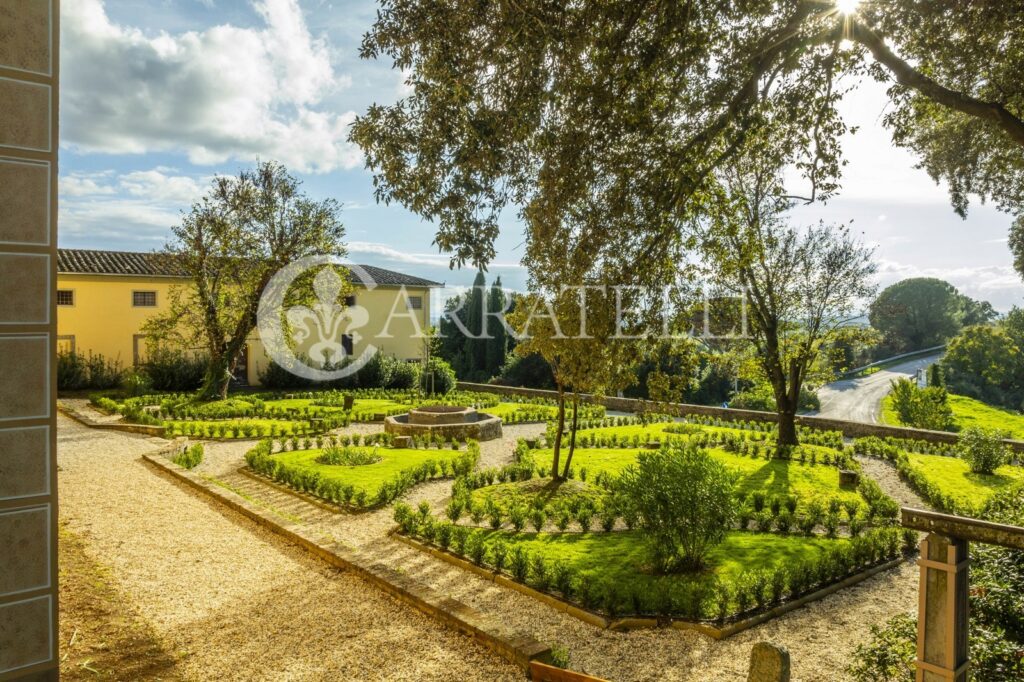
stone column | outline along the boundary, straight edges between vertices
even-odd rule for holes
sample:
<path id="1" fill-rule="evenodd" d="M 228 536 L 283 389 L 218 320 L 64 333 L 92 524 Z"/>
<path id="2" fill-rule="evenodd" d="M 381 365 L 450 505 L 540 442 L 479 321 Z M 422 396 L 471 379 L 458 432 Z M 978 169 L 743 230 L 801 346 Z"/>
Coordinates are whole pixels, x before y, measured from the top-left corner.
<path id="1" fill-rule="evenodd" d="M 931 533 L 920 544 L 920 575 L 918 637 L 917 682 L 966 682 L 968 654 L 968 541 Z"/>
<path id="2" fill-rule="evenodd" d="M 58 0 L 0 0 L 0 679 L 57 679 L 57 540 L 55 394 L 56 317 L 55 313 L 58 119 Z"/>

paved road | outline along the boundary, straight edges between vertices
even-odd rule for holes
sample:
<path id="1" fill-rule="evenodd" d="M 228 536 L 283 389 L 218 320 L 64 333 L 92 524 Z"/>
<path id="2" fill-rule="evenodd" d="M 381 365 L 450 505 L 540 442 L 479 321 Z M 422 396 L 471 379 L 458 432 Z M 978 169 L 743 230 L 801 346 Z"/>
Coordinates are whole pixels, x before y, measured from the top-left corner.
<path id="1" fill-rule="evenodd" d="M 817 391 L 822 407 L 816 414 L 825 417 L 872 423 L 878 423 L 880 419 L 882 399 L 889 393 L 891 382 L 897 378 L 913 376 L 917 370 L 929 366 L 941 357 L 941 352 L 932 355 L 914 359 L 881 370 L 865 377 L 838 381 L 822 387 Z"/>

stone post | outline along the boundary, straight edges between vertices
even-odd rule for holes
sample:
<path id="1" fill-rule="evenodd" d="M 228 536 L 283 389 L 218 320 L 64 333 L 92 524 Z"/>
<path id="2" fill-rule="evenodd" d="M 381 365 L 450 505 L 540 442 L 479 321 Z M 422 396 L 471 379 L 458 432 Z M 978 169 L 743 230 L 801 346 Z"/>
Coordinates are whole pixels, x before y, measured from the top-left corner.
<path id="1" fill-rule="evenodd" d="M 790 682 L 791 672 L 790 655 L 786 648 L 767 642 L 759 642 L 754 645 L 751 653 L 750 666 L 748 677 L 748 682 Z"/>
<path id="2" fill-rule="evenodd" d="M 916 682 L 966 682 L 968 678 L 967 666 L 968 656 L 968 544 L 966 540 L 930 533 L 920 544 L 920 579 Z"/>

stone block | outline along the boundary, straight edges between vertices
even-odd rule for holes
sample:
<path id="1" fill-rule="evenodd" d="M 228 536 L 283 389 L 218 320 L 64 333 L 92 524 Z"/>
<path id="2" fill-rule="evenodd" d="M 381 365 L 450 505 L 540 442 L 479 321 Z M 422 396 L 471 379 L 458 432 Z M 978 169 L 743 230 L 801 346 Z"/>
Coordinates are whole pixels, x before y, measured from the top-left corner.
<path id="1" fill-rule="evenodd" d="M 47 75 L 51 74 L 51 2 L 44 0 L 0 0 L 0 66 Z"/>
<path id="2" fill-rule="evenodd" d="M 0 219 L 0 242 L 23 244 L 44 245 L 49 244 L 50 220 L 50 167 L 49 163 L 14 159 L 0 158 L 0 206 L 4 207 Z"/>
<path id="3" fill-rule="evenodd" d="M 759 642 L 754 645 L 751 655 L 748 682 L 789 682 L 791 675 L 790 655 L 786 648 L 766 642 Z"/>
<path id="4" fill-rule="evenodd" d="M 50 375 L 49 338 L 43 335 L 0 335 L 0 376 L 4 377 L 0 384 L 0 420 L 48 417 L 50 413 Z M 45 295 L 45 285 L 40 292 L 25 292 L 26 295 Z"/>
<path id="5" fill-rule="evenodd" d="M 45 152 L 51 151 L 51 87 L 44 85 L 0 78 L 0 145 Z"/>
<path id="6" fill-rule="evenodd" d="M 0 499 L 7 499 L 49 494 L 50 489 L 49 473 L 49 426 L 34 427 L 0 430 Z"/>

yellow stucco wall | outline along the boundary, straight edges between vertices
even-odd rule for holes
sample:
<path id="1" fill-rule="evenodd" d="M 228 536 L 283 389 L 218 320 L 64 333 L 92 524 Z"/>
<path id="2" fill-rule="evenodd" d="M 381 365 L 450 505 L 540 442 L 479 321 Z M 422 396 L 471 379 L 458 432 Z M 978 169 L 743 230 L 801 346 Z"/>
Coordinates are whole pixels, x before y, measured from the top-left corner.
<path id="1" fill-rule="evenodd" d="M 143 324 L 150 316 L 166 311 L 170 287 L 183 285 L 185 281 L 173 278 L 133 276 L 58 274 L 57 290 L 73 290 L 73 306 L 58 306 L 58 346 L 61 351 L 72 349 L 81 354 L 96 353 L 119 360 L 124 367 L 133 366 L 137 355 L 145 356 L 145 341 L 140 337 Z M 355 330 L 353 351 L 356 358 L 371 344 L 381 352 L 403 360 L 418 360 L 422 354 L 423 341 L 415 335 L 429 329 L 430 311 L 430 289 L 406 287 L 406 296 L 422 298 L 422 309 L 409 310 L 401 289 L 381 287 L 370 290 L 357 286 L 354 292 L 357 307 L 366 309 L 366 324 Z M 270 364 L 258 336 L 254 333 L 249 342 L 248 380 L 251 385 L 259 384 L 258 375 Z M 157 307 L 133 307 L 133 291 L 156 291 Z"/>

